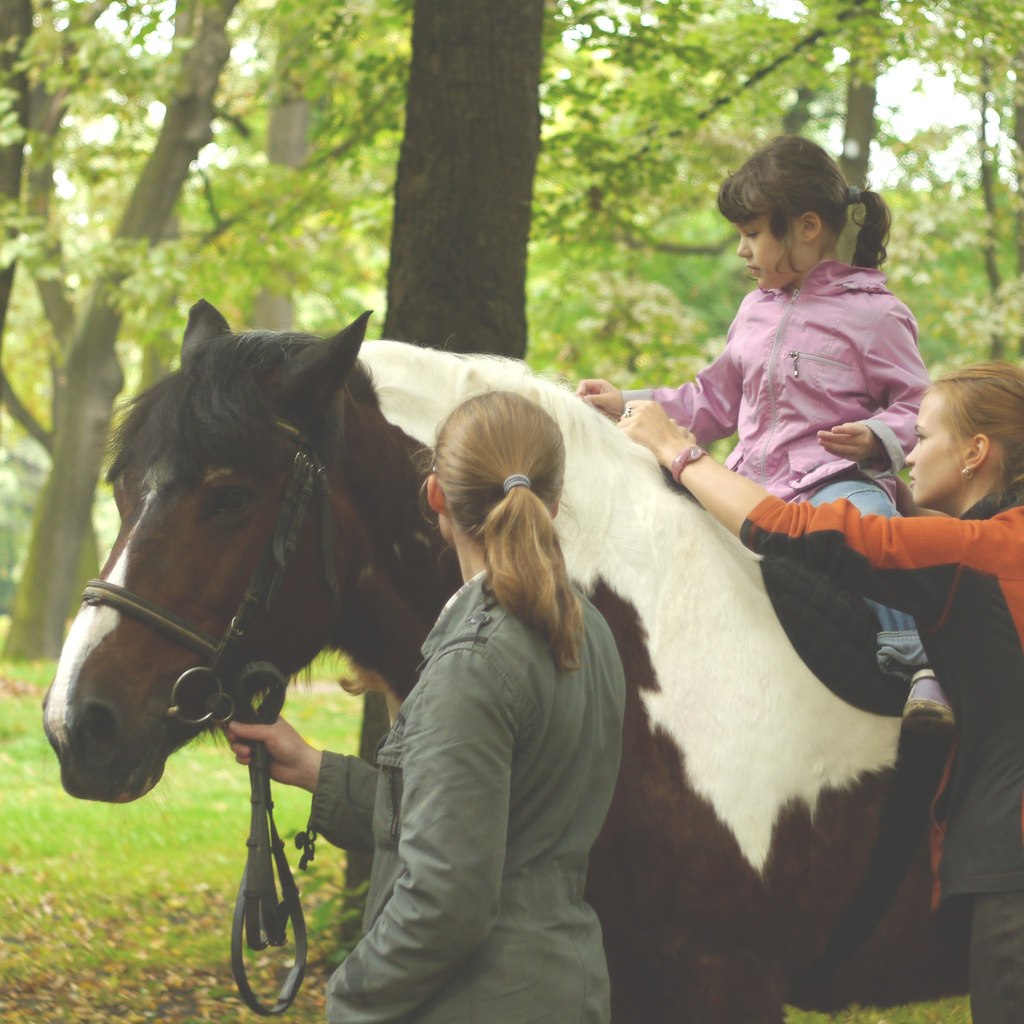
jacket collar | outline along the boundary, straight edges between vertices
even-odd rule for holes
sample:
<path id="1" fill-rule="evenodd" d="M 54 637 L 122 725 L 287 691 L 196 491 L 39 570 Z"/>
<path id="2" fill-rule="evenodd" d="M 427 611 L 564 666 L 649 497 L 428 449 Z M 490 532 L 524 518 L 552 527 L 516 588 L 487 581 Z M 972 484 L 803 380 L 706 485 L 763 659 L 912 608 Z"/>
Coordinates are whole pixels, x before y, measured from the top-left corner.
<path id="1" fill-rule="evenodd" d="M 463 584 L 447 602 L 422 646 L 422 655 L 427 658 L 463 627 L 467 622 L 474 626 L 479 624 L 479 614 L 490 610 L 496 603 L 487 585 L 486 571 L 482 571 Z"/>
<path id="2" fill-rule="evenodd" d="M 1024 505 L 1024 487 L 1011 489 L 1000 493 L 987 495 L 972 506 L 960 518 L 965 520 L 976 520 L 989 519 L 1000 513 L 1019 506 Z"/>
<path id="3" fill-rule="evenodd" d="M 834 260 L 825 260 L 813 267 L 798 293 L 802 294 L 829 296 L 851 291 L 856 292 L 871 292 L 889 294 L 885 275 L 879 270 L 851 266 Z M 790 297 L 793 293 L 792 289 L 768 289 L 763 292 L 770 296 L 779 296 Z"/>

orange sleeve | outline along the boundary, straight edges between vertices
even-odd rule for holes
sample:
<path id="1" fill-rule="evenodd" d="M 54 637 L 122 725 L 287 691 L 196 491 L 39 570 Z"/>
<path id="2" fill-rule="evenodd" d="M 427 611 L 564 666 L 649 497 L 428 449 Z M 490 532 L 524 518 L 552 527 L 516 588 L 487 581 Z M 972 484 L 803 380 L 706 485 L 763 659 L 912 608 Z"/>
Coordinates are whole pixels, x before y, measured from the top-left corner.
<path id="1" fill-rule="evenodd" d="M 919 617 L 923 623 L 936 621 L 942 614 L 955 587 L 968 541 L 986 548 L 985 533 L 992 521 L 964 521 L 947 517 L 889 518 L 873 515 L 863 516 L 845 499 L 816 507 L 804 502 L 788 503 L 770 496 L 754 507 L 740 534 L 745 544 L 760 553 L 791 558 L 822 572 L 856 592 Z"/>

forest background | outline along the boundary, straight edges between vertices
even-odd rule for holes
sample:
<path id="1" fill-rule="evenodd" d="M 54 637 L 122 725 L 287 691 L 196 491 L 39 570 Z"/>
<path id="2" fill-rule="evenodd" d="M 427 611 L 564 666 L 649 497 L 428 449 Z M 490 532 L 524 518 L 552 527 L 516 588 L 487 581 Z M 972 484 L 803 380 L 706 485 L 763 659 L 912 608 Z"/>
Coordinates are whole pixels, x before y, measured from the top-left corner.
<path id="1" fill-rule="evenodd" d="M 474 0 L 420 0 L 420 17 L 443 19 L 450 47 L 481 50 L 480 22 L 509 40 L 498 52 L 533 89 L 494 95 L 486 112 L 457 109 L 463 95 L 490 91 L 486 66 L 450 62 L 448 89 L 423 79 L 418 132 L 445 141 L 463 193 L 416 196 L 410 132 L 406 132 L 412 2 L 262 0 L 2 0 L 0 24 L 0 613 L 12 614 L 6 657 L 55 656 L 68 614 L 117 525 L 102 471 L 102 446 L 115 405 L 173 367 L 188 305 L 204 295 L 236 326 L 290 327 L 330 334 L 364 309 L 378 310 L 376 334 L 524 356 L 535 369 L 569 377 L 606 376 L 621 385 L 683 381 L 720 351 L 730 319 L 746 289 L 731 228 L 714 210 L 715 187 L 761 142 L 780 131 L 805 133 L 838 155 L 851 182 L 879 187 L 894 210 L 888 280 L 919 318 L 921 350 L 931 370 L 995 355 L 1018 358 L 1024 342 L 1019 282 L 1024 265 L 1021 186 L 1024 95 L 1020 79 L 1023 12 L 1014 2 L 910 3 L 893 0 L 825 0 L 806 7 L 790 0 L 645 0 L 641 3 L 577 0 L 482 5 Z M 419 318 L 402 317 L 395 199 L 405 139 L 408 219 L 427 225 L 417 265 L 435 261 L 446 276 L 420 282 Z M 446 217 L 472 260 L 509 252 L 485 277 L 438 257 L 428 234 Z M 506 131 L 540 147 L 508 183 L 503 164 L 485 160 Z M 530 207 L 515 225 L 494 214 L 517 188 Z M 539 68 L 522 33 L 539 36 Z M 450 124 L 479 117 L 456 137 Z M 525 99 L 534 119 L 515 121 Z M 522 306 L 503 321 L 494 309 Z"/>

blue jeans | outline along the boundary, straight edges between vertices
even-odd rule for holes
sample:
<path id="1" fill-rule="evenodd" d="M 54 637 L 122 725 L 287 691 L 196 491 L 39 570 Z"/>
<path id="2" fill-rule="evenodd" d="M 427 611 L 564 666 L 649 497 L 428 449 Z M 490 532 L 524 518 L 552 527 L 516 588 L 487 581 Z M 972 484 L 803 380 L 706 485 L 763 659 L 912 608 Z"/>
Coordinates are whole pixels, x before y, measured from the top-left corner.
<path id="1" fill-rule="evenodd" d="M 885 673 L 910 678 L 916 670 L 928 666 L 928 660 L 919 636 L 913 616 L 866 599 L 867 603 L 877 615 L 881 629 L 877 636 L 878 649 L 877 656 L 880 669 Z M 825 484 L 808 498 L 809 503 L 816 506 L 845 498 L 862 513 L 894 517 L 900 516 L 890 497 L 880 486 L 865 478 L 844 478 Z"/>

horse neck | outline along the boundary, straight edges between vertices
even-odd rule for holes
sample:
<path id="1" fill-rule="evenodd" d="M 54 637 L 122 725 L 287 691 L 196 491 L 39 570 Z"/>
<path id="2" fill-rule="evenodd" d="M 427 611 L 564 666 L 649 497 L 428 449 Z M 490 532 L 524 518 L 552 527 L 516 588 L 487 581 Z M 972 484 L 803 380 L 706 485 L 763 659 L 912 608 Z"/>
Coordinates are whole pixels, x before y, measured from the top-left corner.
<path id="1" fill-rule="evenodd" d="M 335 553 L 338 563 L 355 556 L 356 562 L 347 566 L 350 583 L 342 583 L 342 607 L 335 643 L 359 665 L 380 674 L 398 696 L 405 697 L 415 682 L 421 646 L 447 599 L 460 583 L 457 563 L 435 527 L 423 514 L 418 500 L 424 474 L 415 465 L 415 455 L 421 446 L 377 414 L 349 415 L 346 421 L 346 451 L 338 471 L 347 484 L 346 500 L 336 510 L 346 522 L 334 525 L 340 536 L 360 535 L 349 551 Z"/>

